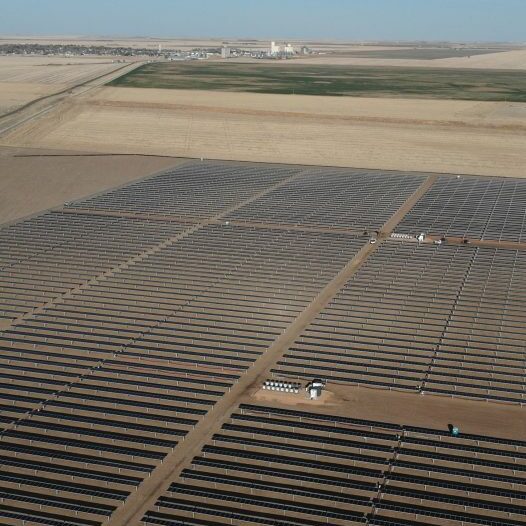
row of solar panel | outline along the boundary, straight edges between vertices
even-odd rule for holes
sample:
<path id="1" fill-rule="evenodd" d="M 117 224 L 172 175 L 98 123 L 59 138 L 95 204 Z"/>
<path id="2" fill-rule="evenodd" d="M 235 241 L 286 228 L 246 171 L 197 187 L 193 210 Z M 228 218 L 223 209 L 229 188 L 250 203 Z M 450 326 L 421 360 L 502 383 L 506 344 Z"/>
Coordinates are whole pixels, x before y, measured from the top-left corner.
<path id="1" fill-rule="evenodd" d="M 420 526 L 426 524 L 483 524 L 494 526 L 526 524 L 526 484 L 516 471 L 526 471 L 526 442 L 474 435 L 453 437 L 445 431 L 341 417 L 326 414 L 243 404 L 222 429 L 171 485 L 168 490 L 143 517 L 143 524 L 252 524 L 309 525 L 358 523 Z M 499 456 L 513 461 L 498 461 Z M 481 441 L 493 447 L 480 446 Z"/>
<path id="2" fill-rule="evenodd" d="M 278 187 L 228 215 L 230 219 L 286 224 L 315 225 L 375 230 L 380 228 L 418 187 L 427 177 L 423 174 L 328 168 L 315 168 L 303 169 L 296 167 L 203 163 L 194 163 L 177 168 L 166 173 L 109 193 L 75 203 L 73 207 L 198 217 L 222 213 L 251 194 L 280 183 Z M 526 237 L 526 216 L 524 212 L 526 197 L 526 182 L 520 179 L 455 176 L 440 176 L 433 186 L 409 213 L 396 230 L 401 233 L 416 234 L 421 232 L 456 237 L 466 237 L 514 241 L 524 241 Z"/>
<path id="3" fill-rule="evenodd" d="M 152 213 L 187 217 L 208 217 L 220 213 L 226 214 L 228 210 L 253 194 L 269 189 L 261 197 L 228 215 L 229 219 L 258 221 L 272 223 L 334 226 L 359 230 L 380 228 L 418 187 L 426 179 L 425 175 L 344 169 L 314 168 L 307 169 L 290 166 L 239 165 L 235 163 L 223 164 L 205 162 L 185 165 L 165 173 L 103 195 L 74 203 L 71 207 L 100 210 L 116 210 L 146 214 Z"/>
<path id="4" fill-rule="evenodd" d="M 211 225 L 153 253 L 65 297 L 1 332 L 0 339 L 4 369 L 0 377 L 3 437 L 0 450 L 15 452 L 17 462 L 6 462 L 2 468 L 11 477 L 21 472 L 28 476 L 18 482 L 24 490 L 45 495 L 50 481 L 67 474 L 73 480 L 70 489 L 56 487 L 56 499 L 81 498 L 76 484 L 93 485 L 95 481 L 122 488 L 127 494 L 141 482 L 238 377 L 238 372 L 249 365 L 286 327 L 336 272 L 357 252 L 364 242 L 346 235 L 279 231 Z M 54 501 L 33 516 L 33 522 L 45 520 L 56 508 Z M 14 501 L 3 503 L 16 509 L 20 504 Z M 0 490 L 8 482 L 0 480 Z"/>
<path id="5" fill-rule="evenodd" d="M 522 242 L 526 241 L 526 215 L 525 211 L 526 195 L 526 181 L 521 179 L 501 178 L 441 176 L 427 193 L 421 198 L 396 229 L 400 233 L 414 234 L 421 232 L 443 236 Z"/>
<path id="6" fill-rule="evenodd" d="M 301 172 L 301 168 L 292 166 L 270 166 L 251 164 L 204 162 L 186 164 L 161 174 L 94 197 L 72 203 L 68 208 L 100 209 L 118 211 L 135 212 L 145 214 L 183 215 L 193 217 L 207 217 L 223 212 L 249 198 Z"/>
<path id="7" fill-rule="evenodd" d="M 245 220 L 284 224 L 319 225 L 357 230 L 379 230 L 418 187 L 425 180 L 424 176 L 412 174 L 389 174 L 372 171 L 358 171 L 339 169 L 310 169 L 301 176 L 232 213 L 228 217 L 235 220 Z"/>
<path id="8" fill-rule="evenodd" d="M 33 511 L 31 523 L 44 523 L 50 513 L 68 524 L 67 510 L 69 500 L 76 499 L 79 524 L 85 519 L 98 524 L 103 520 L 95 515 L 108 515 L 116 507 L 114 500 L 123 501 L 184 437 L 231 384 L 231 379 L 215 380 L 215 386 L 208 386 L 206 373 L 201 375 L 166 365 L 160 368 L 151 363 L 119 358 L 103 361 L 80 376 L 67 379 L 68 384 L 52 386 L 47 376 L 56 370 L 56 377 L 69 370 L 66 363 L 56 367 L 42 359 L 45 368 L 18 364 L 16 353 L 12 353 L 8 366 L 23 367 L 24 374 L 0 381 L 1 413 L 10 419 L 2 425 L 0 448 L 0 491 L 11 492 L 12 485 L 40 499 L 38 510 Z M 25 510 L 21 500 L 14 494 L 3 499 L 0 515 L 9 507 L 20 512 Z M 48 491 L 53 491 L 53 499 L 47 499 Z M 101 508 L 103 504 L 111 507 L 111 511 Z"/>
<path id="9" fill-rule="evenodd" d="M 0 318 L 16 318 L 127 261 L 131 258 L 169 239 L 183 231 L 183 227 L 174 223 L 162 223 L 150 221 L 71 214 L 50 213 L 0 230 L 0 242 L 5 249 L 0 256 Z"/>
<path id="10" fill-rule="evenodd" d="M 387 241 L 372 255 L 327 308 L 323 310 L 294 343 L 273 371 L 289 378 L 306 378 L 319 375 L 338 382 L 363 384 L 523 403 L 526 399 L 524 331 L 526 297 L 522 291 L 526 280 L 526 252 L 515 250 L 453 246 L 420 245 Z"/>

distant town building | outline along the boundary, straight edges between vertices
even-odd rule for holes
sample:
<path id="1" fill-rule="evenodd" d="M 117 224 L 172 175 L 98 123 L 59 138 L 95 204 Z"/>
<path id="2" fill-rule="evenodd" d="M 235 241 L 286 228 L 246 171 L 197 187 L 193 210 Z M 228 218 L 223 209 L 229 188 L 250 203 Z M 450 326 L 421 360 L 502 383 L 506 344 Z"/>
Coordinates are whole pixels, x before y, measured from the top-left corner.
<path id="1" fill-rule="evenodd" d="M 221 56 L 223 59 L 230 58 L 231 56 L 231 50 L 230 48 L 225 46 L 226 47 L 222 47 L 221 52 Z"/>
<path id="2" fill-rule="evenodd" d="M 279 45 L 278 45 L 273 41 L 272 40 L 270 47 L 270 55 L 273 56 L 277 55 L 280 53 L 281 49 Z"/>
<path id="3" fill-rule="evenodd" d="M 283 53 L 287 55 L 291 55 L 295 54 L 295 51 L 293 46 L 289 43 L 287 43 L 283 48 Z"/>
<path id="4" fill-rule="evenodd" d="M 292 44 L 286 43 L 282 45 L 277 44 L 273 40 L 270 44 L 270 48 L 269 55 L 273 57 L 282 57 L 287 56 L 294 55 L 296 52 Z"/>

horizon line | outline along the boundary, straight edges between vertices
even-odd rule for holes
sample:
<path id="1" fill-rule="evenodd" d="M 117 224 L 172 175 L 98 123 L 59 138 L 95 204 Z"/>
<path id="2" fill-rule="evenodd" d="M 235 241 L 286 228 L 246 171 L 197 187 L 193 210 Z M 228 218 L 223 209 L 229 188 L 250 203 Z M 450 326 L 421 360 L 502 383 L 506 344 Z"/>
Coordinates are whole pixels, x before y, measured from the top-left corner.
<path id="1" fill-rule="evenodd" d="M 403 44 L 415 44 L 419 43 L 432 44 L 503 44 L 526 45 L 526 41 L 502 40 L 451 40 L 437 39 L 425 40 L 419 39 L 415 40 L 395 39 L 359 39 L 357 40 L 325 37 L 323 38 L 290 38 L 278 36 L 260 37 L 242 36 L 167 36 L 116 34 L 109 35 L 91 34 L 81 34 L 75 35 L 59 33 L 55 34 L 44 34 L 36 33 L 32 34 L 16 33 L 1 33 L 0 39 L 20 39 L 24 38 L 39 39 L 50 39 L 61 38 L 74 40 L 77 39 L 103 39 L 110 40 L 115 39 L 158 40 L 209 40 L 213 41 L 228 40 L 261 42 L 281 40 L 293 42 L 353 43 L 360 44 L 396 43 Z"/>

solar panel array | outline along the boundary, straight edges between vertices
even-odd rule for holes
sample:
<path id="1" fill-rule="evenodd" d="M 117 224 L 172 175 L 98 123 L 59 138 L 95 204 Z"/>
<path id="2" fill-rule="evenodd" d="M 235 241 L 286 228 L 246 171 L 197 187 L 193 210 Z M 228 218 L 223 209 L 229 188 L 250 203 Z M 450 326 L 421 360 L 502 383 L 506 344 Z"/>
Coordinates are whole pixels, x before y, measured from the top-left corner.
<path id="1" fill-rule="evenodd" d="M 526 252 L 521 251 L 448 245 L 418 244 L 387 241 L 373 254 L 333 300 L 305 330 L 287 352 L 273 372 L 291 377 L 311 378 L 320 374 L 332 381 L 516 402 L 526 402 L 526 350 L 525 346 L 526 298 L 524 287 L 526 280 Z"/>
<path id="2" fill-rule="evenodd" d="M 477 248 L 471 265 L 460 287 L 458 295 L 423 387 L 426 392 L 457 394 L 472 397 L 512 402 L 526 403 L 526 251 L 488 248 Z"/>
<path id="3" fill-rule="evenodd" d="M 269 166 L 253 164 L 242 164 L 207 162 L 187 164 L 115 190 L 70 204 L 67 208 L 80 208 L 98 210 L 105 210 L 194 217 L 205 217 L 222 212 L 269 187 L 301 172 L 301 168 L 290 166 Z"/>
<path id="4" fill-rule="evenodd" d="M 130 219 L 58 213 L 48 213 L 32 219 L 18 223 L 0 230 L 0 242 L 2 249 L 0 256 L 0 319 L 14 319 L 44 304 L 128 260 L 132 257 L 165 241 L 182 231 L 182 227 L 174 223 L 162 223 L 141 219 Z"/>
<path id="5" fill-rule="evenodd" d="M 427 178 L 419 174 L 230 163 L 195 162 L 0 230 L 0 414 L 0 524 L 101 525 L 155 471 L 226 393 L 366 244 L 364 237 L 341 230 L 380 229 Z M 517 504 L 523 444 L 499 442 L 497 453 L 473 448 L 485 437 L 450 443 L 438 432 L 279 411 L 245 407 L 234 415 L 147 516 L 150 524 L 303 524 L 412 524 L 418 511 L 417 524 L 443 524 L 442 508 L 454 514 L 451 524 L 519 524 L 521 512 Z M 383 242 L 273 368 L 276 375 L 309 379 L 322 375 L 334 381 L 502 401 L 524 402 L 526 251 L 518 250 L 416 243 L 402 240 Z M 483 235 L 493 236 L 506 209 L 503 229 L 517 239 L 521 186 L 500 185 L 500 199 L 485 209 Z M 461 181 L 440 192 L 440 203 L 466 185 Z M 503 501 L 512 506 L 508 516 L 499 506 Z M 508 208 L 502 203 L 506 192 L 512 192 Z M 511 474 L 511 450 L 518 454 Z M 491 186 L 481 202 L 490 200 Z M 482 523 L 483 509 L 491 521 Z M 442 218 L 448 222 L 448 204 Z"/>
<path id="6" fill-rule="evenodd" d="M 230 219 L 304 225 L 315 225 L 362 230 L 379 230 L 427 178 L 424 176 L 407 173 L 388 174 L 377 171 L 360 171 L 344 169 L 313 168 L 306 171 L 299 177 L 270 192 L 261 198 L 242 207 L 229 215 Z"/>
<path id="7" fill-rule="evenodd" d="M 146 353 L 159 359 L 176 359 L 194 366 L 231 368 L 240 371 L 245 370 L 304 309 L 330 279 L 356 254 L 363 244 L 362 240 L 344 235 L 258 229 L 220 225 L 205 227 L 176 244 L 165 248 L 124 274 L 126 283 L 114 285 L 124 288 L 140 287 L 139 281 L 155 276 L 165 284 L 171 284 L 165 299 L 157 290 L 153 292 L 157 299 L 162 298 L 171 314 L 125 349 L 127 354 Z"/>
<path id="8" fill-rule="evenodd" d="M 0 231 L 9 250 L 3 257 L 5 317 L 17 321 L 0 332 L 0 495 L 0 522 L 25 521 L 37 524 L 101 524 L 141 484 L 253 362 L 275 340 L 363 245 L 363 240 L 349 235 L 234 226 L 222 223 L 182 224 L 167 220 L 108 216 L 72 210 L 68 213 L 51 212 Z M 251 191 L 259 193 L 263 178 Z M 196 209 L 203 197 L 196 193 Z M 276 181 L 269 175 L 264 184 Z M 144 197 L 136 194 L 138 204 Z"/>
<path id="9" fill-rule="evenodd" d="M 9 363 L 8 374 L 1 374 L 0 398 L 2 417 L 0 432 L 0 492 L 2 496 L 0 507 L 0 522 L 16 518 L 38 524 L 48 524 L 45 519 L 54 517 L 58 524 L 99 524 L 124 502 L 127 498 L 189 431 L 233 382 L 230 378 L 209 383 L 206 374 L 190 374 L 183 369 L 172 366 L 160 367 L 140 360 L 112 359 L 74 357 L 70 353 L 59 356 L 38 352 L 16 352 L 2 353 L 2 361 Z"/>
<path id="10" fill-rule="evenodd" d="M 17 519 L 39 524 L 87 524 L 99 524 L 124 501 L 207 412 L 239 376 L 228 372 L 190 369 L 184 362 L 151 360 L 147 352 L 124 355 L 125 347 L 150 331 L 170 312 L 159 296 L 168 295 L 169 285 L 153 287 L 146 279 L 140 287 L 119 290 L 117 276 L 111 276 L 54 303 L 41 312 L 26 318 L 0 334 L 1 361 L 0 388 L 1 419 L 0 426 L 0 490 L 5 493 L 0 509 L 0 520 Z"/>
<path id="11" fill-rule="evenodd" d="M 507 178 L 465 177 L 441 176 L 435 184 L 407 215 L 397 228 L 397 232 L 411 234 L 426 232 L 433 235 L 522 242 L 526 241 L 526 180 Z"/>
<path id="12" fill-rule="evenodd" d="M 390 526 L 467 525 L 515 526 L 526 523 L 526 442 L 475 435 L 463 435 L 455 438 L 440 430 L 269 407 L 243 404 L 232 414 L 220 430 L 174 481 L 141 520 L 144 525 L 174 525 L 271 524 L 280 526 L 369 524 Z"/>

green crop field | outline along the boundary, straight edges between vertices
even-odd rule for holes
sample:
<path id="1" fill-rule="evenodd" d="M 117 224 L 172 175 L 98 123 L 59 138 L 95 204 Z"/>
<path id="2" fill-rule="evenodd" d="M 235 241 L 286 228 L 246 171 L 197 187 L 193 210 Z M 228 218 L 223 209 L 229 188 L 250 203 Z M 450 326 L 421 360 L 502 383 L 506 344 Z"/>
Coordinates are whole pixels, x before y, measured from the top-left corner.
<path id="1" fill-rule="evenodd" d="M 392 67 L 314 66 L 290 62 L 273 64 L 263 63 L 259 64 L 210 62 L 163 62 L 147 64 L 113 81 L 109 85 L 126 87 L 209 90 L 262 93 L 343 96 L 426 98 L 491 101 L 506 101 L 526 102 L 526 72 L 497 70 L 416 68 Z"/>

